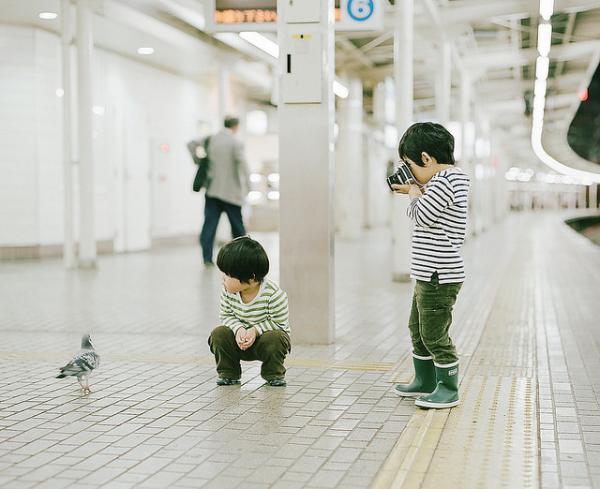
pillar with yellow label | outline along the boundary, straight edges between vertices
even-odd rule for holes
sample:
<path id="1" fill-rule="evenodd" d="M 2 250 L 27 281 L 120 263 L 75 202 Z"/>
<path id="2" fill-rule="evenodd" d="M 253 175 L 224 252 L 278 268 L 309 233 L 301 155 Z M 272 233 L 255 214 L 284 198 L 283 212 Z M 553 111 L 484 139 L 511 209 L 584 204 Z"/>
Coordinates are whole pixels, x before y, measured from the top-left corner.
<path id="1" fill-rule="evenodd" d="M 334 341 L 334 141 L 333 136 L 334 114 L 333 86 L 334 66 L 334 0 L 277 0 L 280 73 L 280 89 L 278 109 L 279 123 L 280 217 L 280 281 L 289 298 L 291 323 L 294 343 L 315 344 L 327 344 Z"/>

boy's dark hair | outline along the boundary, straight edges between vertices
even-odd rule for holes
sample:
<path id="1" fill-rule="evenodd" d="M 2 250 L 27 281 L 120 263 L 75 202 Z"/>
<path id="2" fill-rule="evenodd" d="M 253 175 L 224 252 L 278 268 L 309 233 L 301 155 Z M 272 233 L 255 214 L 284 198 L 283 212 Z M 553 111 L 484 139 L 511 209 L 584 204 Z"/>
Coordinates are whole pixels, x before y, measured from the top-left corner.
<path id="1" fill-rule="evenodd" d="M 244 283 L 249 283 L 250 279 L 254 279 L 258 282 L 262 282 L 269 270 L 269 262 L 267 254 L 261 244 L 247 236 L 236 238 L 225 245 L 220 250 L 217 257 L 217 266 L 222 272 L 231 277 L 236 278 Z"/>
<path id="2" fill-rule="evenodd" d="M 425 152 L 436 159 L 439 164 L 455 164 L 454 155 L 454 138 L 450 132 L 441 125 L 436 123 L 427 122 L 425 123 L 415 123 L 408 128 L 402 137 L 399 144 L 398 151 L 399 156 L 402 160 L 406 157 L 410 158 L 416 165 L 423 167 L 421 153 Z"/>
<path id="3" fill-rule="evenodd" d="M 234 117 L 227 116 L 224 120 L 224 127 L 227 128 L 233 128 L 238 126 L 240 122 L 238 118 Z"/>

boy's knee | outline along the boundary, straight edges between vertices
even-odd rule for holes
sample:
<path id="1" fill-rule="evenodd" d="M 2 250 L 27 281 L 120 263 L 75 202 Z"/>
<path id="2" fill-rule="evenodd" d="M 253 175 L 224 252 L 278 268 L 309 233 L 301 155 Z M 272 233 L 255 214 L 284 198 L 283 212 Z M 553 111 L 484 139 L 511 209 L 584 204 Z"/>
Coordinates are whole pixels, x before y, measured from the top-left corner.
<path id="1" fill-rule="evenodd" d="M 217 343 L 221 343 L 227 341 L 234 336 L 233 331 L 229 328 L 225 326 L 219 326 L 212 330 L 208 340 L 209 345 Z"/>
<path id="2" fill-rule="evenodd" d="M 285 355 L 288 351 L 290 346 L 289 340 L 285 332 L 281 331 L 267 331 L 261 335 L 261 343 L 262 347 L 266 353 L 272 354 L 281 353 Z"/>

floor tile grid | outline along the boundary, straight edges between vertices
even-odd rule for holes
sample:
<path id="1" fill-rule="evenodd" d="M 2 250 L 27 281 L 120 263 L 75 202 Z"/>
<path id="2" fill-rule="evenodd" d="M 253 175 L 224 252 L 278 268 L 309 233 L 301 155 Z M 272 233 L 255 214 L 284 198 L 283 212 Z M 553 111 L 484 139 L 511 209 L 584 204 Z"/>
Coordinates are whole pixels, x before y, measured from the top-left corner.
<path id="1" fill-rule="evenodd" d="M 600 487 L 600 419 L 599 386 L 592 379 L 600 379 L 598 372 L 600 349 L 594 335 L 598 314 L 597 292 L 600 288 L 600 281 L 596 271 L 600 269 L 600 254 L 597 247 L 565 226 L 558 229 L 553 229 L 554 243 L 563 242 L 569 246 L 551 248 L 552 266 L 538 267 L 542 276 L 537 286 L 549 297 L 544 312 L 548 315 L 544 322 L 550 351 L 552 382 L 548 387 L 552 394 L 552 409 L 555 420 L 555 459 L 559 469 L 559 482 L 562 487 Z M 567 281 L 572 284 L 568 288 L 562 284 Z M 554 260 L 557 255 L 563 255 L 560 260 Z"/>

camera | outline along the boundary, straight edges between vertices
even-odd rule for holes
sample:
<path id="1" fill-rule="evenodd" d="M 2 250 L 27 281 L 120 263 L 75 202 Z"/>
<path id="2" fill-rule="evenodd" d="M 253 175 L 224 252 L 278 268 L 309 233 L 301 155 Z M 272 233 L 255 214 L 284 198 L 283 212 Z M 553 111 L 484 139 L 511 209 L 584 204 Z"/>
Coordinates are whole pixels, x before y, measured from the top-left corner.
<path id="1" fill-rule="evenodd" d="M 415 178 L 409 168 L 405 163 L 400 163 L 400 164 L 395 173 L 387 177 L 386 181 L 391 190 L 393 191 L 392 185 L 395 184 L 404 185 L 411 184 L 415 184 L 416 182 Z"/>

